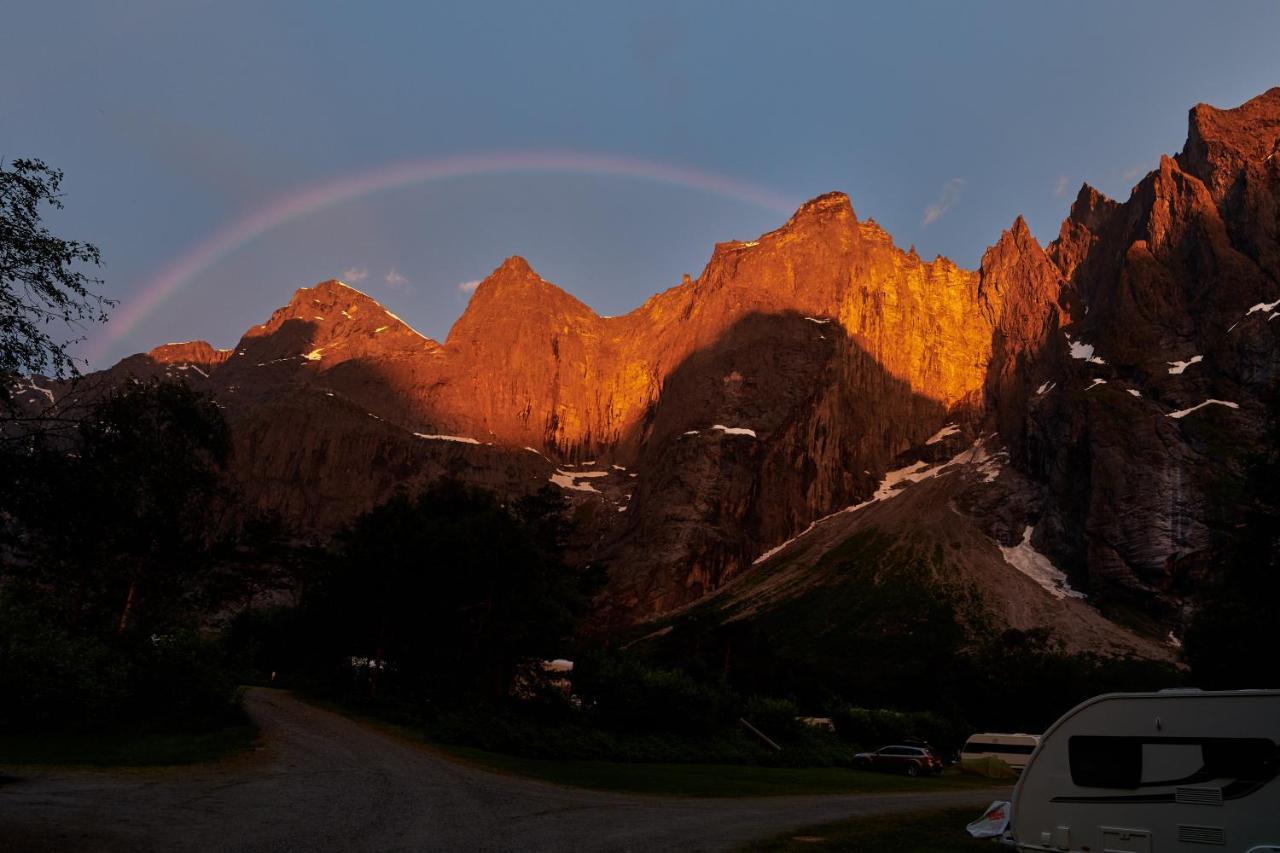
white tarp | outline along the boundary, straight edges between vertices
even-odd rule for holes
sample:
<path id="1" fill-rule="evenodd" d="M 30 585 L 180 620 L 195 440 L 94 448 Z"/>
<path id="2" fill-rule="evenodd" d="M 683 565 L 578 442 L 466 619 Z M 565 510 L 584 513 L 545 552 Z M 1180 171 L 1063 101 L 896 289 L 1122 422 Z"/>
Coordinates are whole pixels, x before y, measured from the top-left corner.
<path id="1" fill-rule="evenodd" d="M 1010 803 L 1006 801 L 993 801 L 983 815 L 966 827 L 969 834 L 976 838 L 991 838 L 1001 836 L 1007 829 L 1010 817 Z"/>

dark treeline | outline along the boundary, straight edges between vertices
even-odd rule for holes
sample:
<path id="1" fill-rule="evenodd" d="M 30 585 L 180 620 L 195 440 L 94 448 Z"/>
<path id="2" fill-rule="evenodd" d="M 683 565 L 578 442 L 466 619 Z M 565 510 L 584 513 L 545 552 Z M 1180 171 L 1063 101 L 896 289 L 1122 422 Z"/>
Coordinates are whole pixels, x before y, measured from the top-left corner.
<path id="1" fill-rule="evenodd" d="M 974 602 L 924 582 L 924 567 L 900 566 L 888 577 L 821 590 L 747 619 L 729 622 L 709 608 L 694 608 L 659 636 L 635 643 L 583 631 L 603 575 L 565 564 L 569 506 L 552 488 L 513 501 L 446 479 L 417 494 L 398 493 L 326 541 L 302 540 L 275 519 L 246 507 L 230 480 L 231 436 L 216 401 L 177 382 L 125 382 L 103 392 L 75 418 L 74 426 L 3 442 L 0 609 L 0 723 L 11 728 L 208 727 L 235 713 L 237 683 L 270 683 L 412 721 L 442 739 L 541 756 L 658 760 L 846 763 L 855 747 L 914 736 L 951 751 L 974 729 L 1040 730 L 1071 705 L 1098 692 L 1157 688 L 1231 675 L 1230 631 L 1263 632 L 1243 598 L 1272 582 L 1273 528 L 1261 527 L 1244 567 L 1223 578 L 1188 639 L 1195 672 L 1143 661 L 1067 654 L 1044 632 L 972 631 Z M 879 551 L 873 538 L 848 542 L 827 557 L 844 578 L 856 580 Z M 788 748 L 775 755 L 743 732 L 743 716 Z M 815 732 L 795 722 L 800 714 L 832 718 L 838 735 Z M 570 677 L 544 671 L 542 662 L 561 656 L 577 663 Z"/>
<path id="2" fill-rule="evenodd" d="M 148 725 L 162 718 L 202 727 L 235 711 L 234 678 L 219 664 L 215 641 L 197 630 L 208 605 L 206 582 L 236 537 L 224 520 L 234 501 L 225 473 L 231 446 L 228 428 L 215 402 L 180 383 L 127 383 L 106 391 L 74 417 L 47 421 L 59 427 L 9 432 L 0 446 L 0 570 L 0 721 L 13 728 Z"/>
<path id="3" fill-rule="evenodd" d="M 437 704 L 499 700 L 511 693 L 523 665 L 565 653 L 598 582 L 595 574 L 570 569 L 563 561 L 567 506 L 557 490 L 549 488 L 504 504 L 493 493 L 443 479 L 416 495 L 398 494 L 361 517 L 312 556 L 306 590 L 299 606 L 241 612 L 226 631 L 227 647 L 240 667 L 262 678 L 274 673 L 309 690 L 346 699 Z"/>

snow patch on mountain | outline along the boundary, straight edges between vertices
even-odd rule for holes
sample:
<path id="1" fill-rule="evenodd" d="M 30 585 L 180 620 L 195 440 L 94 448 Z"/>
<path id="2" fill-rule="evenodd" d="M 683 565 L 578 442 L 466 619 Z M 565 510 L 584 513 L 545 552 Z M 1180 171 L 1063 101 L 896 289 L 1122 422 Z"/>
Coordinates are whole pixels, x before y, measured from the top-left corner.
<path id="1" fill-rule="evenodd" d="M 1101 365 L 1106 364 L 1105 360 L 1095 355 L 1094 347 L 1090 344 L 1080 341 L 1072 341 L 1069 335 L 1064 335 L 1070 346 L 1070 354 L 1073 359 L 1082 360 Z"/>
<path id="2" fill-rule="evenodd" d="M 1203 356 L 1198 354 L 1192 357 L 1188 360 L 1184 361 L 1166 362 L 1170 365 L 1168 373 L 1172 375 L 1181 375 L 1186 369 L 1186 368 L 1203 360 Z"/>
<path id="3" fill-rule="evenodd" d="M 949 436 L 960 432 L 960 428 L 955 423 L 951 423 L 945 425 L 925 442 L 925 445 L 931 445 L 939 443 Z"/>
<path id="4" fill-rule="evenodd" d="M 416 432 L 413 435 L 424 440 L 447 441 L 476 445 L 481 444 L 478 440 L 469 437 L 434 434 L 427 434 Z"/>
<path id="5" fill-rule="evenodd" d="M 590 492 L 598 493 L 598 490 L 592 486 L 589 482 L 578 482 L 577 479 L 583 475 L 576 472 L 567 472 L 558 468 L 547 480 L 553 484 L 565 489 L 577 491 Z"/>
<path id="6" fill-rule="evenodd" d="M 384 313 L 388 316 L 397 321 L 409 331 L 426 341 L 430 341 L 430 339 L 423 335 L 404 321 L 399 316 L 384 308 Z M 378 330 L 388 328 L 385 326 Z"/>
<path id="7" fill-rule="evenodd" d="M 1239 405 L 1235 402 L 1213 399 L 1207 399 L 1199 404 L 1190 408 L 1169 413 L 1167 416 L 1176 419 L 1180 419 L 1198 410 L 1206 407 L 1210 405 L 1222 405 L 1234 409 L 1238 409 Z"/>
<path id="8" fill-rule="evenodd" d="M 1000 551 L 1008 564 L 1034 581 L 1057 599 L 1074 598 L 1085 598 L 1084 594 L 1074 590 L 1068 585 L 1066 575 L 1054 566 L 1048 558 L 1033 547 L 1031 543 L 1034 528 L 1029 525 L 1024 528 L 1022 539 L 1017 545 L 1010 547 L 999 545 Z"/>

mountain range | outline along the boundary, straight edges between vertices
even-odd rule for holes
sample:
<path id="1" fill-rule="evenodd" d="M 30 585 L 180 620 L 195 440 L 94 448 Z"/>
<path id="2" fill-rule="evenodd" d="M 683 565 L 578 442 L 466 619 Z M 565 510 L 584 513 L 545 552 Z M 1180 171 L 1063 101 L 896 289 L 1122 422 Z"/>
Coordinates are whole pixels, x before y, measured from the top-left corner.
<path id="1" fill-rule="evenodd" d="M 1249 461 L 1276 428 L 1280 299 L 1280 87 L 1233 109 L 1194 106 L 1185 147 L 1142 178 L 1123 202 L 1083 185 L 1055 240 L 1042 247 L 1020 217 L 988 248 L 975 271 L 905 250 L 838 192 L 807 201 L 784 225 L 751 241 L 717 243 L 702 274 L 662 291 L 626 315 L 604 318 L 512 256 L 484 279 L 443 343 L 422 336 L 365 294 L 334 280 L 297 290 L 287 304 L 225 351 L 203 342 L 167 344 L 121 361 L 105 377 L 179 376 L 216 396 L 234 430 L 236 476 L 249 498 L 309 535 L 326 536 L 395 492 L 447 475 L 515 497 L 552 484 L 571 499 L 575 519 L 571 558 L 608 569 L 595 617 L 599 626 L 651 625 L 710 602 L 723 619 L 743 619 L 847 582 L 830 570 L 830 553 L 874 546 L 879 582 L 893 583 L 891 552 L 924 567 L 934 582 L 965 592 L 987 618 L 1007 627 L 1049 629 L 1067 648 L 1172 659 L 1201 579 L 1217 571 L 1221 543 L 1236 535 Z M 32 397 L 64 387 L 31 385 Z"/>

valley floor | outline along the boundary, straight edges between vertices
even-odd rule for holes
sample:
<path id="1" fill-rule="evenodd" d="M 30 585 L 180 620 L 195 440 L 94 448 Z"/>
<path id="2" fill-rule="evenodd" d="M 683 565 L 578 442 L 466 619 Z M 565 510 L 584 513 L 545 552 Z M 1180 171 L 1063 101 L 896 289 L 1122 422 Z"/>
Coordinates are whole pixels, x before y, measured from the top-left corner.
<path id="1" fill-rule="evenodd" d="M 773 797 L 761 799 L 669 798 L 582 790 L 498 774 L 460 764 L 333 713 L 306 705 L 279 691 L 256 688 L 247 692 L 246 707 L 263 733 L 263 748 L 215 763 L 184 768 L 87 771 L 17 768 L 18 779 L 0 786 L 0 837 L 5 851 L 227 851 L 618 850 L 681 849 L 686 851 L 726 849 L 795 827 L 864 816 L 963 806 L 976 815 L 993 799 L 1008 796 L 1000 789 L 875 794 Z"/>

